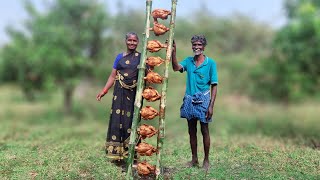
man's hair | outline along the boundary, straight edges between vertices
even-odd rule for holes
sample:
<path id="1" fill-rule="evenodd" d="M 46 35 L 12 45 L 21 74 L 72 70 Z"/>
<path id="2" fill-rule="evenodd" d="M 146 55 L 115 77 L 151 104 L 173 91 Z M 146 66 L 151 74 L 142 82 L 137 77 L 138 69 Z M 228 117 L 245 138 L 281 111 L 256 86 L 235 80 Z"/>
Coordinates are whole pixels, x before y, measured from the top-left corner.
<path id="1" fill-rule="evenodd" d="M 191 38 L 191 42 L 193 45 L 194 42 L 199 41 L 205 46 L 207 45 L 207 41 L 204 35 L 195 35 Z"/>
<path id="2" fill-rule="evenodd" d="M 136 36 L 136 37 L 139 42 L 139 38 L 138 35 L 134 32 L 128 32 L 127 34 L 126 32 L 125 39 L 126 41 L 129 37 L 130 36 Z"/>

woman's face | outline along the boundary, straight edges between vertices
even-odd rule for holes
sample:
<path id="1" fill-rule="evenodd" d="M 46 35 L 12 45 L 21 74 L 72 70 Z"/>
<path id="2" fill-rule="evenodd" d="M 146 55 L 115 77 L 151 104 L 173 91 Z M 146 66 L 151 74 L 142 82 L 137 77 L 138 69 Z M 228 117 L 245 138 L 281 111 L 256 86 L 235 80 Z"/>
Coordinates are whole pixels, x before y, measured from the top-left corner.
<path id="1" fill-rule="evenodd" d="M 129 35 L 129 36 L 126 40 L 126 44 L 128 49 L 130 50 L 134 50 L 136 49 L 139 42 L 136 36 L 134 35 Z"/>

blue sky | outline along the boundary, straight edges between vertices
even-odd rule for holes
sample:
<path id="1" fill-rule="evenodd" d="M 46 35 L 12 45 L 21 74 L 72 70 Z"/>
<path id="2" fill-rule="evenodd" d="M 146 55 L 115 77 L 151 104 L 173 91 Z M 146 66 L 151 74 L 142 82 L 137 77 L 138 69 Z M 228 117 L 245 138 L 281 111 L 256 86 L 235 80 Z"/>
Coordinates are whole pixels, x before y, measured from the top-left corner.
<path id="1" fill-rule="evenodd" d="M 177 19 L 180 16 L 192 16 L 191 12 L 200 8 L 204 6 L 213 14 L 220 16 L 226 16 L 231 15 L 235 13 L 241 13 L 249 16 L 254 20 L 270 24 L 273 26 L 278 27 L 285 23 L 285 19 L 283 7 L 283 0 L 178 0 L 177 11 Z M 22 4 L 22 0 L 8 0 L 0 2 L 0 45 L 8 41 L 8 38 L 5 32 L 5 27 L 9 25 L 19 28 L 23 22 L 27 15 L 24 10 Z M 106 3 L 107 5 L 106 9 L 112 13 L 116 13 L 116 4 L 120 1 L 125 6 L 131 8 L 145 10 L 145 0 L 99 0 Z M 153 8 L 161 8 L 170 9 L 171 4 L 171 0 L 153 0 Z M 49 0 L 31 0 L 39 9 L 43 9 L 44 2 L 51 1 Z"/>

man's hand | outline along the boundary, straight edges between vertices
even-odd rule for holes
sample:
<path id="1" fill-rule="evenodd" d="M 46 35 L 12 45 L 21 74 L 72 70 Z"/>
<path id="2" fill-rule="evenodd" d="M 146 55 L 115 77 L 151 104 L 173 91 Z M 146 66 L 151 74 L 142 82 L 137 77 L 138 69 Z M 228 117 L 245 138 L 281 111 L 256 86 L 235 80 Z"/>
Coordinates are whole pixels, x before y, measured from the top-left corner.
<path id="1" fill-rule="evenodd" d="M 210 107 L 210 105 L 206 114 L 206 118 L 207 122 L 211 119 L 209 118 L 212 118 L 213 112 L 213 107 Z"/>
<path id="2" fill-rule="evenodd" d="M 173 39 L 172 46 L 172 53 L 176 53 L 176 44 L 174 40 Z M 168 44 L 168 39 L 164 42 L 167 44 Z"/>
<path id="3" fill-rule="evenodd" d="M 172 48 L 173 46 L 172 53 L 174 53 L 176 52 L 176 44 L 174 40 L 173 41 L 172 46 L 173 44 Z"/>

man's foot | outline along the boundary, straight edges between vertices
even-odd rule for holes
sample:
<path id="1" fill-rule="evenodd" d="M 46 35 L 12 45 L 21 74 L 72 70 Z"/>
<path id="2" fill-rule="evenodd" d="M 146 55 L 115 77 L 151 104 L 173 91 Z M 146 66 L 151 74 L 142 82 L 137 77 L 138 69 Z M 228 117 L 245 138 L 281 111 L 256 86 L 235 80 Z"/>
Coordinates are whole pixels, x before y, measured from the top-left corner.
<path id="1" fill-rule="evenodd" d="M 199 166 L 199 162 L 196 160 L 194 161 L 192 161 L 188 162 L 186 166 L 190 168 L 191 167 L 198 167 Z"/>
<path id="2" fill-rule="evenodd" d="M 208 171 L 210 167 L 209 161 L 205 160 L 204 160 L 202 168 L 206 171 Z"/>

